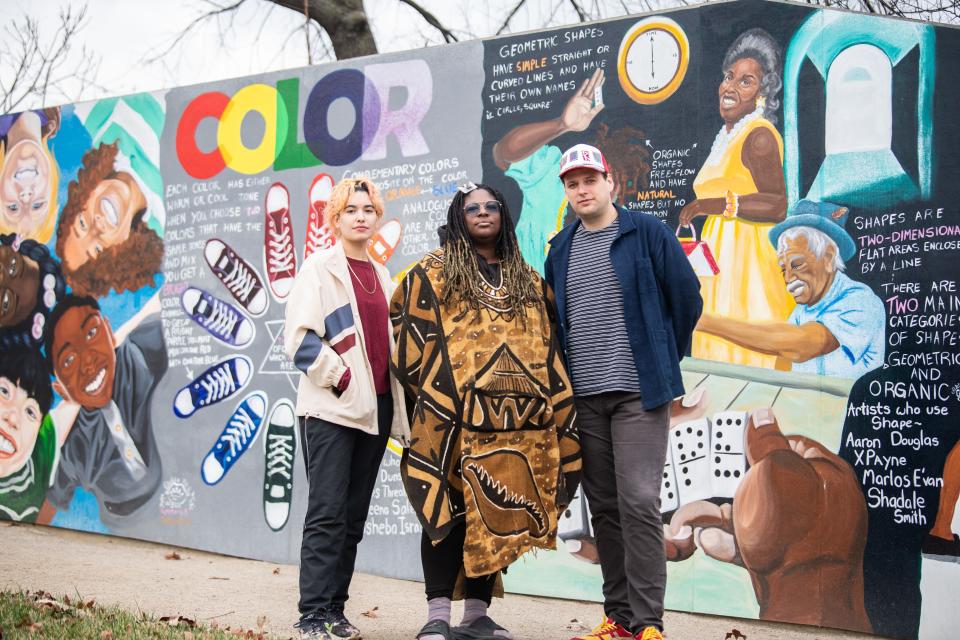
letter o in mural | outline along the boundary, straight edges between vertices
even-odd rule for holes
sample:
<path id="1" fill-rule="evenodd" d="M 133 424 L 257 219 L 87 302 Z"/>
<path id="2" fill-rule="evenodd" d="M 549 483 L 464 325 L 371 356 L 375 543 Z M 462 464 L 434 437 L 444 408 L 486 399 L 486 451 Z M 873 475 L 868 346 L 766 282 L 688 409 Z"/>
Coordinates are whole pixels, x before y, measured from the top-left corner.
<path id="1" fill-rule="evenodd" d="M 352 69 L 337 70 L 322 78 L 310 92 L 304 114 L 304 136 L 307 146 L 321 162 L 333 166 L 344 166 L 357 159 L 372 139 L 378 127 L 381 108 L 380 97 L 375 88 L 360 71 Z M 345 98 L 352 104 L 356 118 L 350 132 L 343 138 L 334 137 L 329 130 L 328 113 L 332 103 L 341 98 Z"/>
<path id="2" fill-rule="evenodd" d="M 219 148 L 215 148 L 209 152 L 202 151 L 196 144 L 196 132 L 200 122 L 209 117 L 219 119 L 231 101 L 228 96 L 220 92 L 208 92 L 197 97 L 186 107 L 179 121 L 176 134 L 176 148 L 177 156 L 186 172 L 194 178 L 203 180 L 213 177 L 225 168 L 224 159 Z"/>
<path id="3" fill-rule="evenodd" d="M 287 115 L 285 109 L 278 109 L 279 96 L 275 88 L 262 84 L 254 84 L 245 87 L 236 93 L 229 102 L 221 117 L 217 134 L 218 146 L 228 167 L 240 173 L 247 174 L 255 174 L 269 169 L 275 158 L 277 149 L 283 146 L 287 131 Z M 242 130 L 244 121 L 251 112 L 260 113 L 264 122 L 264 130 L 260 142 L 254 147 L 247 147 L 242 138 Z"/>

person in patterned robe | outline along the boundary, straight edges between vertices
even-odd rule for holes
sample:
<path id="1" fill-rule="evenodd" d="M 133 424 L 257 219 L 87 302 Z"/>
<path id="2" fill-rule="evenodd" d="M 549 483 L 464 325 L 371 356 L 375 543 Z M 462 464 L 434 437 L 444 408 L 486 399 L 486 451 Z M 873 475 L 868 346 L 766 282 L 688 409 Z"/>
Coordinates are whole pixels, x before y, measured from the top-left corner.
<path id="1" fill-rule="evenodd" d="M 573 496 L 579 481 L 580 452 L 571 387 L 557 339 L 553 296 L 543 279 L 522 259 L 510 214 L 502 194 L 491 187 L 469 183 L 458 191 L 449 207 L 446 227 L 441 228 L 441 248 L 427 254 L 407 275 L 393 297 L 391 309 L 396 345 L 392 366 L 406 393 L 412 440 L 400 463 L 405 489 L 423 527 L 421 551 L 429 610 L 428 620 L 418 636 L 419 640 L 441 640 L 457 635 L 511 636 L 485 614 L 495 590 L 502 595 L 499 573 L 531 548 L 555 549 L 558 517 Z M 459 627 L 450 630 L 450 599 L 465 598 L 464 618 Z"/>

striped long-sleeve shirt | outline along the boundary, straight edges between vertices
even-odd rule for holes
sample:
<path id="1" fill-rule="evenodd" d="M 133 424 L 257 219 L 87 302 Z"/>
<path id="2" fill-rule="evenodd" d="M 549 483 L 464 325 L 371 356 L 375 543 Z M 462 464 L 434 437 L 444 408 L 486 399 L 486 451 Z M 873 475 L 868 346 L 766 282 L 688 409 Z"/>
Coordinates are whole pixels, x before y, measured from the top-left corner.
<path id="1" fill-rule="evenodd" d="M 597 231 L 588 231 L 581 224 L 573 235 L 567 274 L 566 290 L 567 356 L 575 395 L 580 396 L 616 391 L 640 392 L 640 384 L 629 341 L 624 313 L 623 295 L 610 259 L 610 248 L 619 231 L 619 219 L 610 225 Z"/>

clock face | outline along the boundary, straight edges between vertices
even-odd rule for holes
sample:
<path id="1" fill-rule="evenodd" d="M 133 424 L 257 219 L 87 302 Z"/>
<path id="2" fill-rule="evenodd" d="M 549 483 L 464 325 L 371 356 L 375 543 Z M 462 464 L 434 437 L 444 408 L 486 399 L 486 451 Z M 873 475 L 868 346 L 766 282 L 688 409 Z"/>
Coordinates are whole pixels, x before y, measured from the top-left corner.
<path id="1" fill-rule="evenodd" d="M 640 104 L 654 104 L 664 101 L 678 89 L 684 78 L 689 62 L 689 42 L 683 29 L 674 21 L 666 17 L 652 16 L 637 23 L 627 32 L 621 44 L 618 59 L 618 72 L 620 83 L 627 95 Z"/>
<path id="2" fill-rule="evenodd" d="M 672 34 L 662 29 L 655 28 L 647 31 L 635 39 L 626 52 L 626 72 L 631 84 L 641 92 L 652 93 L 662 90 L 674 79 L 680 67 L 680 44 Z"/>

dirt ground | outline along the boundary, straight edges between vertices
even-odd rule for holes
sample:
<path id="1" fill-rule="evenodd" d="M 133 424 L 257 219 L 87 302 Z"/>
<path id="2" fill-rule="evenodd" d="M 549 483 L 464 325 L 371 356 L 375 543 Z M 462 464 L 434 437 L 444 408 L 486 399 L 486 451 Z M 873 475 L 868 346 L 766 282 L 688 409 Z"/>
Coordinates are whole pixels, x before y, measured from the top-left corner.
<path id="1" fill-rule="evenodd" d="M 267 631 L 281 638 L 296 637 L 298 567 L 236 558 L 156 544 L 45 527 L 0 522 L 0 589 L 44 590 L 53 594 L 94 598 L 99 604 L 114 605 L 159 616 L 180 615 L 208 624 L 215 621 L 222 627 L 258 629 L 258 619 Z M 421 583 L 355 574 L 346 614 L 363 631 L 365 640 L 413 639 L 422 623 L 426 608 Z M 509 594 L 506 599 L 495 601 L 490 613 L 519 640 L 565 640 L 595 625 L 601 614 L 598 604 Z M 749 640 L 812 640 L 867 639 L 875 636 L 703 615 L 668 612 L 665 619 L 669 640 L 724 640 L 734 628 Z M 458 621 L 459 609 L 455 604 L 454 617 Z"/>

